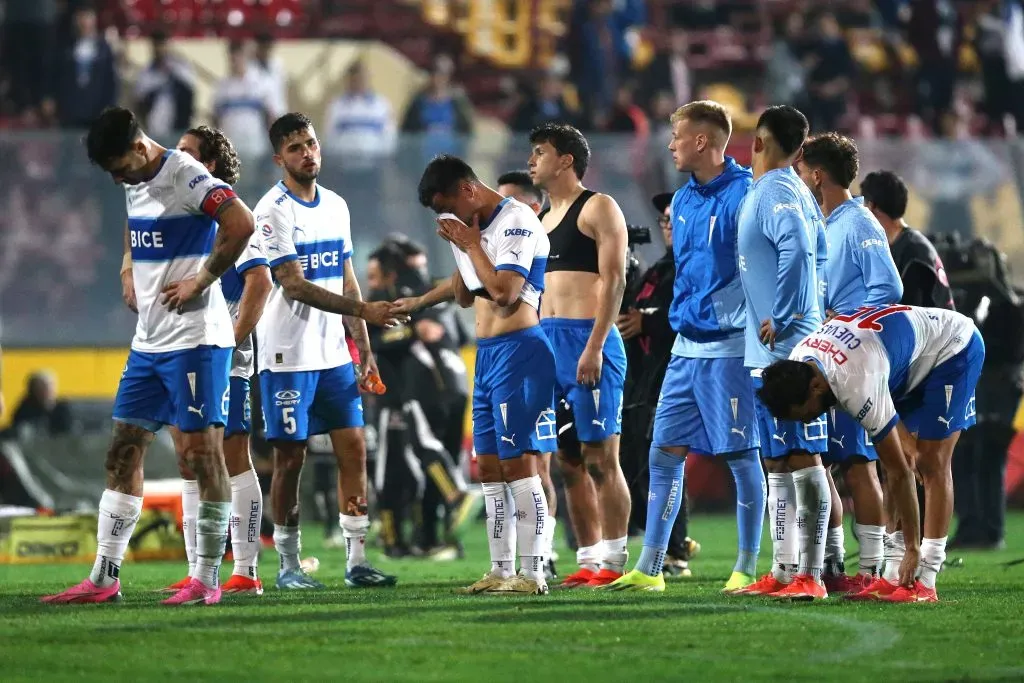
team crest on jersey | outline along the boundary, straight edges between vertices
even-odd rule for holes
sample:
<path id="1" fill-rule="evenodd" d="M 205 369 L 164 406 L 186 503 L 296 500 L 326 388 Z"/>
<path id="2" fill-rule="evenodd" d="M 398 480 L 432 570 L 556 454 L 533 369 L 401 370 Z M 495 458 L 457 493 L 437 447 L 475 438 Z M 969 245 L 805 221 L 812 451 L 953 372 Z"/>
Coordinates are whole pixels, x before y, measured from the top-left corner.
<path id="1" fill-rule="evenodd" d="M 536 437 L 539 439 L 551 439 L 556 438 L 557 434 L 556 421 L 556 415 L 554 410 L 550 409 L 545 409 L 538 417 L 535 424 Z"/>

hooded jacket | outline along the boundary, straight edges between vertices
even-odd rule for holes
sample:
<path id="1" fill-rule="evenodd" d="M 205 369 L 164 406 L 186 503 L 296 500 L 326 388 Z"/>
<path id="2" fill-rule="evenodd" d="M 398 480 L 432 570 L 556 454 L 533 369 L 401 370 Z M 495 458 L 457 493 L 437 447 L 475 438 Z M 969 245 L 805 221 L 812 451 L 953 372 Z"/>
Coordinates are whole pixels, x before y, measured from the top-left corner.
<path id="1" fill-rule="evenodd" d="M 742 357 L 744 352 L 743 329 L 745 322 L 744 296 L 737 269 L 737 218 L 740 204 L 752 183 L 752 172 L 727 155 L 724 171 L 705 185 L 693 178 L 673 195 L 671 212 L 673 249 L 676 268 L 672 303 L 669 315 L 671 325 L 678 335 L 672 354 L 679 356 L 698 358 Z"/>

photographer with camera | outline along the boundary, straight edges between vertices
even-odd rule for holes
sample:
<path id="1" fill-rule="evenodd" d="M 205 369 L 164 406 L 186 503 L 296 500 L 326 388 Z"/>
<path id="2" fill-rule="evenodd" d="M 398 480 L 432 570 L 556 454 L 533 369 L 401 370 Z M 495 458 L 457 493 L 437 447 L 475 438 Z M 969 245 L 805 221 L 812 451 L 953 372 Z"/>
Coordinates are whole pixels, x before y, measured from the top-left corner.
<path id="1" fill-rule="evenodd" d="M 636 245 L 651 243 L 651 228 L 643 226 L 628 225 L 628 242 L 631 252 L 627 267 L 627 285 L 620 314 L 616 324 L 625 343 L 627 356 L 627 370 L 624 388 L 622 419 L 622 466 L 634 500 L 647 499 L 650 477 L 647 454 L 651 447 L 654 415 L 662 383 L 671 355 L 675 334 L 671 327 L 668 312 L 673 296 L 675 265 L 672 250 L 672 230 L 670 216 L 671 192 L 653 196 L 652 202 L 659 214 L 659 224 L 666 248 L 665 254 L 642 274 L 639 261 L 632 253 Z M 687 516 L 684 487 L 680 492 L 680 513 L 671 531 L 663 571 L 670 575 L 691 576 L 687 562 L 700 546 L 687 537 Z M 647 524 L 647 509 L 645 505 L 633 505 L 631 517 L 631 525 L 642 530 Z"/>
<path id="2" fill-rule="evenodd" d="M 442 311 L 430 309 L 418 313 L 408 324 L 385 330 L 375 330 L 370 339 L 381 367 L 391 367 L 389 387 L 383 395 L 374 397 L 379 430 L 374 483 L 378 489 L 386 552 L 394 556 L 427 554 L 442 559 L 453 559 L 463 552 L 453 533 L 473 502 L 456 463 L 461 451 L 463 422 L 467 398 L 465 366 L 440 317 Z M 389 300 L 421 294 L 430 287 L 423 275 L 426 263 L 418 264 L 425 252 L 407 240 L 390 238 L 369 256 L 367 276 L 370 293 L 367 300 Z M 416 538 L 411 546 L 402 537 L 402 521 L 410 509 L 418 522 Z M 445 538 L 441 543 L 437 535 L 440 506 L 445 508 Z"/>

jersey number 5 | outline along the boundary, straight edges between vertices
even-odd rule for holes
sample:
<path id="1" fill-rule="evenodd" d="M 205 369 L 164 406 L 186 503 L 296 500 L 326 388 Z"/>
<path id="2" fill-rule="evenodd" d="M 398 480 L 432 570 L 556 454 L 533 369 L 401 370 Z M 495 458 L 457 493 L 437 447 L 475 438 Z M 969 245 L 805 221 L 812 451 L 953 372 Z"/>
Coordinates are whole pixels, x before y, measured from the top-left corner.
<path id="1" fill-rule="evenodd" d="M 897 313 L 911 310 L 911 306 L 898 306 L 870 307 L 863 307 L 851 314 L 847 315 L 838 315 L 833 319 L 842 322 L 851 323 L 857 321 L 857 328 L 878 332 L 882 330 L 883 326 L 877 322 L 882 318 Z"/>
<path id="2" fill-rule="evenodd" d="M 294 406 L 282 408 L 282 415 L 283 429 L 286 434 L 292 434 L 296 433 L 297 428 L 294 416 Z"/>

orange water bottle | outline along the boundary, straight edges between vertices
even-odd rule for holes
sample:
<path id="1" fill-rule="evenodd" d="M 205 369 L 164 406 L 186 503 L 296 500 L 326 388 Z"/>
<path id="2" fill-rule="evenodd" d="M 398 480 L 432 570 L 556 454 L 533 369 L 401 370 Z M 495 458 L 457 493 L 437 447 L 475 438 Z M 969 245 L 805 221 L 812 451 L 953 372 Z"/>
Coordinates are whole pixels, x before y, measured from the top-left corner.
<path id="1" fill-rule="evenodd" d="M 367 391 L 374 394 L 381 395 L 386 392 L 386 387 L 378 373 L 374 372 L 368 375 L 365 384 Z"/>

